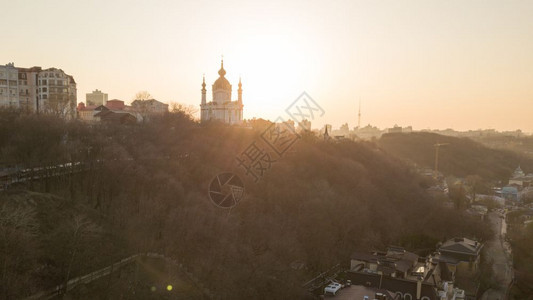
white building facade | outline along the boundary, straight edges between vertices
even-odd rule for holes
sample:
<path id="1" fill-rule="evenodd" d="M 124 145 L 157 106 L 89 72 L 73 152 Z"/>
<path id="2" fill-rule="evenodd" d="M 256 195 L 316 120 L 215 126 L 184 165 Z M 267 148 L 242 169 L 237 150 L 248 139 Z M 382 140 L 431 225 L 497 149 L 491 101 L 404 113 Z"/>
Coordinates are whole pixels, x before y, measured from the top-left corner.
<path id="1" fill-rule="evenodd" d="M 18 72 L 17 68 L 15 68 L 13 63 L 9 63 L 4 66 L 0 66 L 0 107 L 10 107 L 19 108 L 18 85 Z"/>
<path id="2" fill-rule="evenodd" d="M 15 67 L 13 63 L 9 63 L 4 66 L 0 66 L 0 107 L 11 107 L 26 110 L 32 112 L 53 113 L 65 117 L 75 117 L 77 101 L 77 92 L 76 83 L 73 77 L 60 69 L 52 68 L 43 70 L 41 67 L 23 68 Z"/>
<path id="3" fill-rule="evenodd" d="M 226 78 L 225 79 L 226 72 L 223 66 L 223 60 L 221 63 L 221 69 L 218 71 L 219 77 L 212 86 L 212 101 L 207 103 L 207 93 L 205 80 L 205 76 L 202 84 L 201 113 L 201 122 L 203 123 L 212 120 L 218 120 L 230 125 L 238 125 L 242 123 L 243 119 L 242 87 L 241 81 L 239 79 L 238 90 L 238 98 L 235 102 L 231 100 L 232 90 L 232 86 Z"/>

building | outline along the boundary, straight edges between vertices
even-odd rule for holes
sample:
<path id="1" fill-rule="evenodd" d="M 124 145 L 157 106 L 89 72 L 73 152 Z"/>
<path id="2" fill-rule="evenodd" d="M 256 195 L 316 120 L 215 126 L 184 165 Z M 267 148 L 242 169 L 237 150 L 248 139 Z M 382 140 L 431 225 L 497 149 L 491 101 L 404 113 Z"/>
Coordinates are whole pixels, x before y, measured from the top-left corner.
<path id="1" fill-rule="evenodd" d="M 520 189 L 533 185 L 533 174 L 530 174 L 532 173 L 526 175 L 522 170 L 520 166 L 519 165 L 515 171 L 514 171 L 509 180 L 509 186 L 515 186 Z"/>
<path id="2" fill-rule="evenodd" d="M 400 247 L 391 246 L 384 252 L 376 251 L 370 254 L 364 253 L 353 253 L 351 259 L 351 270 L 361 270 L 372 273 L 381 274 L 397 278 L 409 278 L 413 272 L 418 273 L 425 263 L 419 265 L 419 256 Z"/>
<path id="3" fill-rule="evenodd" d="M 106 108 L 99 112 L 94 115 L 95 120 L 101 122 L 105 123 L 122 124 L 133 124 L 137 123 L 137 119 L 134 115 L 127 111 L 118 111 L 110 110 Z"/>
<path id="4" fill-rule="evenodd" d="M 128 107 L 125 106 L 124 101 L 116 99 L 111 99 L 113 100 L 106 101 L 108 102 L 104 105 L 108 108 L 112 110 L 126 110 Z"/>
<path id="5" fill-rule="evenodd" d="M 18 68 L 19 88 L 19 108 L 29 112 L 37 112 L 39 108 L 38 83 L 38 74 L 42 71 L 42 67 L 33 67 L 31 68 Z"/>
<path id="6" fill-rule="evenodd" d="M 99 113 L 103 111 L 111 110 L 111 109 L 103 105 L 95 106 L 96 105 L 87 106 L 82 102 L 80 102 L 77 107 L 78 118 L 83 121 L 87 121 L 89 122 L 96 121 L 100 120 L 95 117 L 97 113 Z"/>
<path id="7" fill-rule="evenodd" d="M 154 99 L 150 99 L 146 100 L 134 100 L 131 105 L 131 110 L 136 111 L 141 113 L 156 114 L 168 112 L 168 106 L 170 105 L 161 102 Z"/>
<path id="8" fill-rule="evenodd" d="M 13 63 L 9 63 L 4 66 L 0 66 L 0 107 L 8 107 L 19 108 L 18 81 L 18 70 Z"/>
<path id="9" fill-rule="evenodd" d="M 365 140 L 369 140 L 373 138 L 379 138 L 384 132 L 378 128 L 369 124 L 366 126 L 361 128 L 359 127 L 354 128 L 354 132 L 358 138 Z"/>
<path id="10" fill-rule="evenodd" d="M 150 115 L 167 113 L 169 105 L 161 102 L 154 99 L 150 99 L 146 100 L 134 100 L 131 105 L 131 108 L 128 109 L 134 114 L 138 121 L 144 121 L 149 119 Z"/>
<path id="11" fill-rule="evenodd" d="M 350 270 L 347 271 L 346 278 L 350 280 L 353 285 L 362 285 L 366 287 L 389 291 L 395 299 L 424 300 L 475 299 L 477 284 L 473 279 L 469 283 L 461 283 L 473 291 L 468 293 L 466 289 L 460 289 L 455 286 L 455 276 L 456 268 L 464 258 L 462 255 L 471 255 L 470 248 L 455 247 L 459 241 L 451 240 L 442 245 L 441 249 L 445 255 L 437 251 L 426 257 L 422 257 L 407 251 L 403 247 L 390 246 L 387 251 L 359 252 L 353 253 L 351 257 Z M 483 245 L 478 243 L 473 252 L 478 254 Z M 462 239 L 463 243 L 476 245 L 474 241 Z M 451 263 L 453 268 L 448 267 Z M 473 289 L 469 285 L 474 285 Z"/>
<path id="12" fill-rule="evenodd" d="M 91 105 L 87 106 L 82 102 L 79 103 L 77 108 L 78 116 L 79 120 L 91 122 L 94 121 L 108 120 L 111 118 L 118 118 L 115 116 L 104 116 L 104 114 L 98 114 L 102 112 L 109 111 L 116 113 L 120 113 L 125 112 L 137 119 L 135 111 L 132 111 L 131 107 L 125 105 L 123 100 L 114 99 L 107 101 L 106 105 Z M 128 118 L 127 122 L 129 122 L 131 118 L 127 117 Z M 116 119 L 111 120 L 116 122 Z M 123 116 L 120 117 L 123 118 Z"/>
<path id="13" fill-rule="evenodd" d="M 516 186 L 506 186 L 501 189 L 501 197 L 507 200 L 508 200 L 512 203 L 514 202 L 518 202 L 520 199 L 520 195 Z"/>
<path id="14" fill-rule="evenodd" d="M 43 70 L 41 67 L 23 68 L 15 67 L 13 63 L 9 63 L 4 66 L 0 66 L 0 107 L 11 107 L 34 112 L 39 112 L 56 114 L 65 117 L 74 117 L 76 112 L 77 98 L 76 82 L 72 76 L 57 68 L 51 68 Z"/>
<path id="15" fill-rule="evenodd" d="M 77 101 L 77 94 L 76 83 L 73 77 L 65 73 L 63 70 L 55 68 L 49 68 L 39 72 L 38 77 L 38 111 L 53 114 L 64 117 L 75 117 Z"/>
<path id="16" fill-rule="evenodd" d="M 82 102 L 80 102 L 77 107 L 78 120 L 79 119 L 83 121 L 94 121 L 94 114 L 98 112 L 96 111 L 95 110 L 96 106 L 92 105 L 93 106 L 87 106 Z"/>
<path id="17" fill-rule="evenodd" d="M 299 132 L 310 131 L 311 131 L 311 122 L 309 120 L 305 119 L 302 120 L 302 121 L 298 123 L 297 131 Z"/>
<path id="18" fill-rule="evenodd" d="M 439 248 L 440 255 L 439 260 L 448 262 L 448 268 L 452 273 L 454 275 L 469 276 L 476 273 L 479 268 L 481 249 L 483 248 L 483 244 L 471 239 L 463 238 L 453 238 L 443 243 Z"/>
<path id="19" fill-rule="evenodd" d="M 241 124 L 243 120 L 242 84 L 240 78 L 238 85 L 238 98 L 235 102 L 231 100 L 232 90 L 232 86 L 229 81 L 225 78 L 226 72 L 223 66 L 223 61 L 222 59 L 220 71 L 218 71 L 219 77 L 212 86 L 212 101 L 207 103 L 207 92 L 206 88 L 205 77 L 203 78 L 201 104 L 201 121 L 202 123 L 213 120 L 218 120 L 230 125 Z"/>
<path id="20" fill-rule="evenodd" d="M 97 89 L 91 93 L 86 93 L 86 105 L 89 106 L 93 106 L 106 105 L 108 100 L 108 94 L 104 93 Z"/>

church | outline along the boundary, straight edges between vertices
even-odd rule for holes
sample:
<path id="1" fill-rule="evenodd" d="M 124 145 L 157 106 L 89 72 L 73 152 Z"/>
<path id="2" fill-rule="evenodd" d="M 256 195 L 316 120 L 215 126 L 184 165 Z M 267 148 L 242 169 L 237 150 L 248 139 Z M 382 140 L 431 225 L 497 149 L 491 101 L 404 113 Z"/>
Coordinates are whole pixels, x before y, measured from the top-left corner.
<path id="1" fill-rule="evenodd" d="M 201 122 L 203 123 L 212 120 L 217 120 L 232 125 L 236 124 L 237 125 L 242 123 L 243 118 L 242 114 L 243 110 L 242 95 L 242 85 L 240 79 L 238 85 L 238 98 L 235 102 L 231 100 L 232 90 L 232 86 L 229 81 L 225 78 L 226 72 L 223 65 L 223 61 L 222 59 L 220 71 L 218 71 L 219 77 L 212 86 L 212 101 L 207 103 L 207 93 L 205 79 L 204 75 L 202 86 L 201 111 Z"/>

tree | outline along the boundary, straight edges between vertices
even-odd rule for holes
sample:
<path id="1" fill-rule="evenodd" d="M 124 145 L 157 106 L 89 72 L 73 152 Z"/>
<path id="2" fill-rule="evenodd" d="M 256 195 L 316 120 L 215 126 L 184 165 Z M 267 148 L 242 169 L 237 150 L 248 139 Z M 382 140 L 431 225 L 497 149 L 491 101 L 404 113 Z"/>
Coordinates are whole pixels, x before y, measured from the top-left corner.
<path id="1" fill-rule="evenodd" d="M 468 207 L 468 203 L 469 203 L 467 196 L 466 198 L 466 194 L 465 187 L 464 189 L 462 182 L 461 184 L 460 182 L 449 186 L 449 197 L 453 202 L 456 208 L 460 210 L 465 209 Z"/>
<path id="2" fill-rule="evenodd" d="M 10 299 L 15 295 L 19 295 L 25 291 L 29 290 L 27 284 L 29 280 L 29 274 L 34 260 L 37 255 L 38 246 L 35 243 L 35 239 L 38 229 L 38 224 L 36 220 L 36 211 L 31 207 L 19 205 L 15 205 L 4 200 L 0 208 L 0 294 L 2 299 Z"/>
<path id="3" fill-rule="evenodd" d="M 483 192 L 483 182 L 482 178 L 478 175 L 470 175 L 466 177 L 466 183 L 468 186 L 468 190 L 470 194 L 472 203 L 476 202 L 476 195 L 479 193 Z"/>
<path id="4" fill-rule="evenodd" d="M 183 104 L 175 102 L 171 102 L 170 107 L 171 107 L 170 111 L 174 113 L 182 113 L 189 117 L 190 119 L 194 119 L 195 114 L 199 111 L 198 110 L 197 106 L 187 104 Z"/>
<path id="5" fill-rule="evenodd" d="M 68 291 L 68 281 L 70 280 L 72 268 L 76 261 L 77 253 L 82 249 L 89 246 L 94 241 L 95 237 L 99 236 L 101 232 L 101 228 L 92 222 L 91 220 L 84 216 L 76 215 L 71 221 L 67 230 L 66 235 L 67 242 L 65 246 L 69 251 L 67 268 L 64 282 L 65 284 L 65 291 Z"/>
<path id="6" fill-rule="evenodd" d="M 142 100 L 142 101 L 151 99 L 153 98 L 151 94 L 147 91 L 140 91 L 136 93 L 133 100 Z"/>

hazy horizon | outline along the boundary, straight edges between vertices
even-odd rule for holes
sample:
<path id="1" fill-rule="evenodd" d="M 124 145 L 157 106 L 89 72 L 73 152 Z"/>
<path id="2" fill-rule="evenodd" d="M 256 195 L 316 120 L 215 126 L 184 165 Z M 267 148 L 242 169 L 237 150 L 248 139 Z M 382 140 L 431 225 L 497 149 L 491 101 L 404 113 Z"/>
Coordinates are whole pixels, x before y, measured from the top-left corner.
<path id="1" fill-rule="evenodd" d="M 218 76 L 221 55 L 236 98 L 237 80 L 242 77 L 245 120 L 255 117 L 273 120 L 303 91 L 307 91 L 327 112 L 313 127 L 331 123 L 335 129 L 347 121 L 351 129 L 356 126 L 359 101 L 362 107 L 361 126 L 371 124 L 380 128 L 411 125 L 415 129 L 440 129 L 471 130 L 492 128 L 500 131 L 521 129 L 525 132 L 533 132 L 533 120 L 530 115 L 533 96 L 533 17 L 533 1 L 410 1 L 406 2 L 388 1 L 272 1 L 268 2 L 232 1 L 223 2 L 205 1 L 186 2 L 162 1 L 86 1 L 74 2 L 56 0 L 52 1 L 5 1 L 6 14 L 0 22 L 6 29 L 1 64 L 12 62 L 19 67 L 57 67 L 74 76 L 78 89 L 78 102 L 84 102 L 86 93 L 98 89 L 108 94 L 110 99 L 132 100 L 136 92 L 146 89 L 157 100 L 199 106 L 202 76 L 205 72 L 209 102 L 211 98 L 211 85 Z"/>

